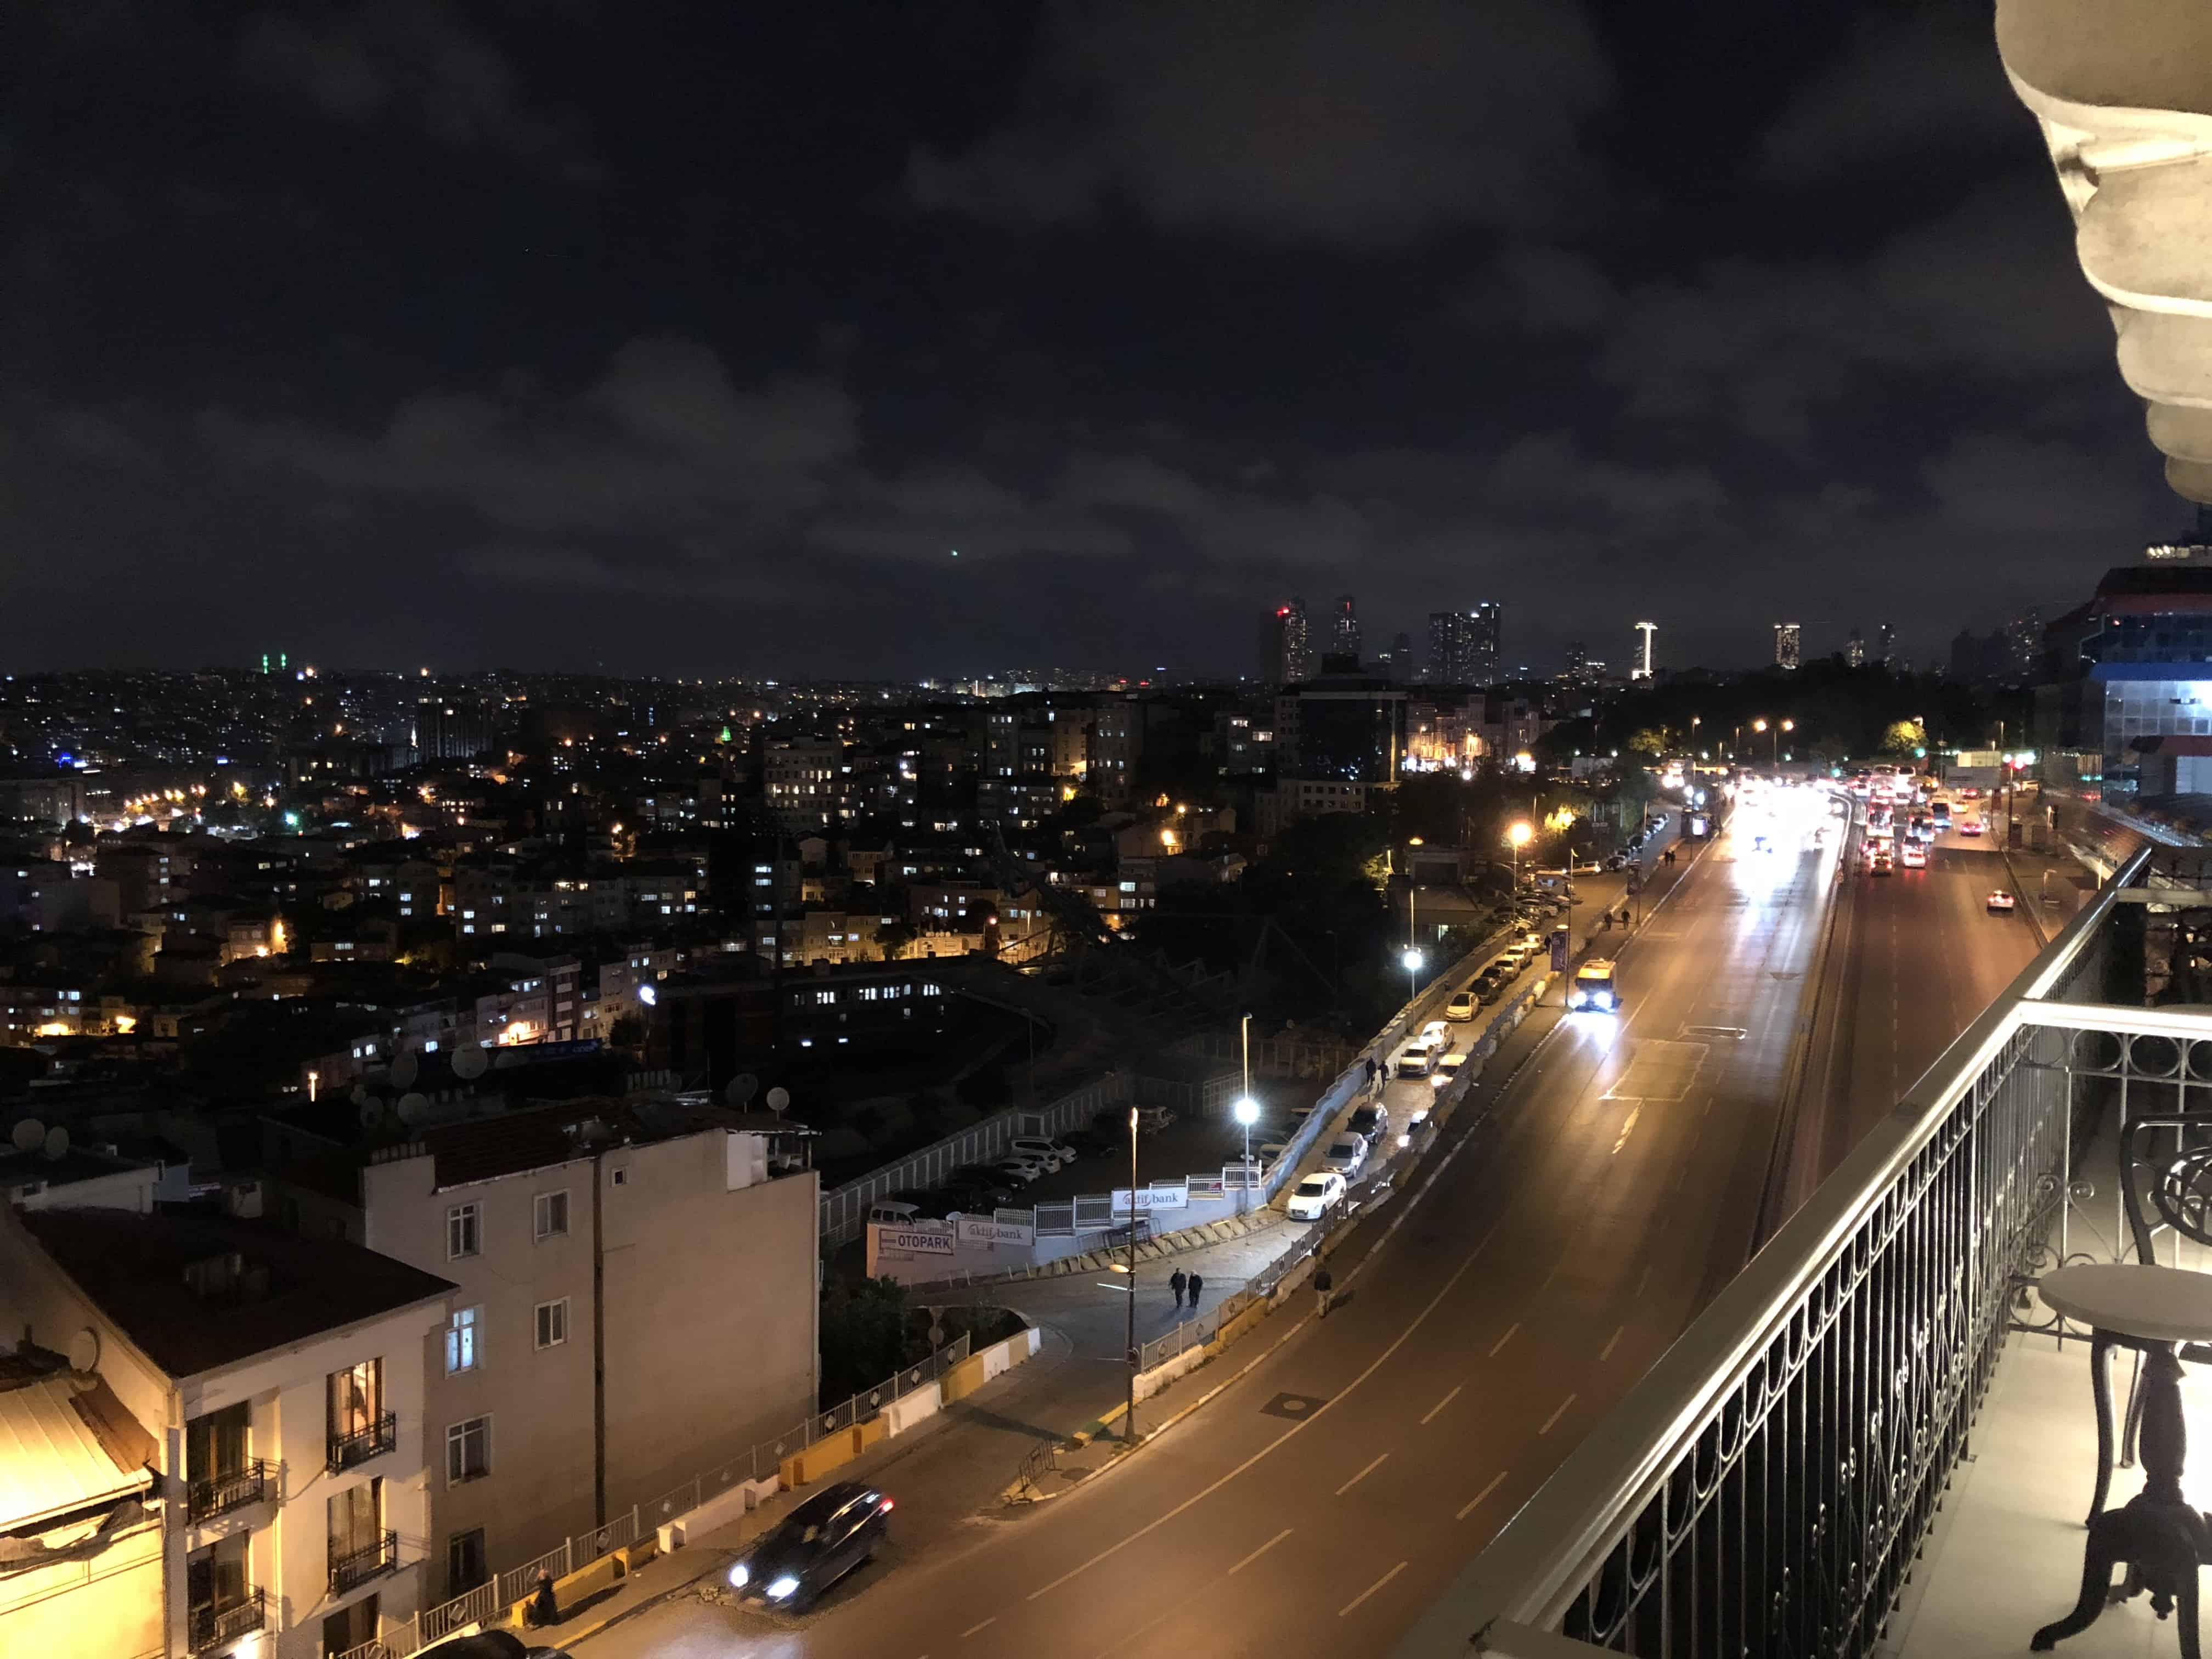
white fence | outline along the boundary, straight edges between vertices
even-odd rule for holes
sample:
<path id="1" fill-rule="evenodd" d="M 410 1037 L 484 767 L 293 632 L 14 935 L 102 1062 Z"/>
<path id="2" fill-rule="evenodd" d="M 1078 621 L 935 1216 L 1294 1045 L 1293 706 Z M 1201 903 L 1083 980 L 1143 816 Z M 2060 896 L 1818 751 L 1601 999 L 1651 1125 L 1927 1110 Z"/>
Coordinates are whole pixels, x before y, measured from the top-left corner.
<path id="1" fill-rule="evenodd" d="M 1086 1125 L 1101 1109 L 1128 1101 L 1134 1085 L 1127 1074 L 1116 1072 L 1038 1109 L 1009 1109 L 822 1195 L 820 1242 L 826 1248 L 860 1237 L 869 1208 L 876 1200 L 902 1189 L 932 1188 L 961 1166 L 988 1162 L 1002 1154 L 1015 1136 L 1025 1133 L 1058 1134 Z"/>

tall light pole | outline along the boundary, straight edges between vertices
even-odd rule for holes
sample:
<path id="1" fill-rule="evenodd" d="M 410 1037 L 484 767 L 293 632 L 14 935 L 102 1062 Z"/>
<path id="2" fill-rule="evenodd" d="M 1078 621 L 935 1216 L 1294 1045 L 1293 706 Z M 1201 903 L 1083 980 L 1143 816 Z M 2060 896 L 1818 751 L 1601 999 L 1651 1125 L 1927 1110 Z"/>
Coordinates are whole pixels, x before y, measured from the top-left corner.
<path id="1" fill-rule="evenodd" d="M 1407 971 L 1409 982 L 1408 1002 L 1410 1006 L 1418 994 L 1418 974 L 1424 962 L 1423 953 L 1416 949 L 1409 948 L 1402 953 L 1401 961 Z"/>
<path id="2" fill-rule="evenodd" d="M 1774 733 L 1773 741 L 1774 757 L 1772 763 L 1774 769 L 1778 772 L 1778 745 L 1780 733 L 1794 731 L 1794 719 L 1784 719 L 1779 721 Z"/>
<path id="3" fill-rule="evenodd" d="M 1534 836 L 1533 827 L 1527 821 L 1516 821 L 1508 829 L 1507 838 L 1512 849 L 1513 886 L 1516 896 L 1519 895 L 1518 868 L 1519 851 L 1532 840 Z"/>
<path id="4" fill-rule="evenodd" d="M 1134 1389 L 1141 1354 L 1137 1342 L 1135 1317 L 1137 1294 L 1136 1270 L 1139 1109 L 1133 1103 L 1128 1113 L 1130 1175 L 1130 1201 L 1126 1273 L 1127 1279 L 1127 1379 L 1125 1421 L 1125 1446 L 1135 1444 Z"/>
<path id="5" fill-rule="evenodd" d="M 1259 1116 L 1259 1105 L 1249 1091 L 1249 1049 L 1248 1045 L 1244 1069 L 1244 1092 L 1236 1103 L 1233 1109 L 1235 1119 L 1243 1129 L 1244 1156 L 1241 1210 L 1249 1210 L 1254 1176 L 1251 1154 L 1250 1134 L 1252 1127 Z M 1248 1026 L 1249 1018 L 1248 1015 L 1243 1018 Z"/>

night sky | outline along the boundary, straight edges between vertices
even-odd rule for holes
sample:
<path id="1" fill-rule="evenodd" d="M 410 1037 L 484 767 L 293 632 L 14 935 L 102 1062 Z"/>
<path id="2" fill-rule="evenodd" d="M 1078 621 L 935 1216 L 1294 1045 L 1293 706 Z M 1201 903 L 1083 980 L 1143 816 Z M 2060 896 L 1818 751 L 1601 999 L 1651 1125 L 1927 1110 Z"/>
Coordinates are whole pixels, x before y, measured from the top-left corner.
<path id="1" fill-rule="evenodd" d="M 1638 617 L 1657 621 L 1662 665 L 1750 665 L 1786 616 L 1816 654 L 1887 618 L 1924 665 L 1958 628 L 2083 597 L 2102 568 L 2186 526 L 2112 361 L 2112 329 L 2071 258 L 2071 227 L 2033 123 L 2005 87 L 1986 5 L 1427 0 L 600 5 L 570 0 L 238 8 L 56 0 L 6 8 L 0 52 L 0 656 L 9 668 L 243 662 L 280 647 L 299 663 L 898 678 L 1041 665 L 1251 673 L 1263 607 L 1354 592 L 1373 647 L 1443 606 L 1503 599 L 1508 661 L 1551 670 L 1571 637 L 1620 662 Z"/>

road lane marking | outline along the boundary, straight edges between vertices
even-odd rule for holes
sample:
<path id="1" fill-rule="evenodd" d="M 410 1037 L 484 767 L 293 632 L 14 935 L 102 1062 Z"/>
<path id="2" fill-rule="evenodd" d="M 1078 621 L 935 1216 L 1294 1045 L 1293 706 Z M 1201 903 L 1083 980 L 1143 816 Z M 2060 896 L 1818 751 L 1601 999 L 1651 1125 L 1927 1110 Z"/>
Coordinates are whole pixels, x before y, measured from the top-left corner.
<path id="1" fill-rule="evenodd" d="M 961 1639 L 965 1639 L 982 1631 L 996 1621 L 996 1616 L 994 1615 L 961 1632 Z"/>
<path id="2" fill-rule="evenodd" d="M 1502 1482 L 1506 1477 L 1506 1472 L 1501 1470 L 1475 1497 L 1456 1512 L 1455 1520 L 1463 1520 L 1488 1497 Z"/>
<path id="3" fill-rule="evenodd" d="M 1347 1615 L 1364 1601 L 1380 1590 L 1405 1569 L 1408 1563 L 1402 1560 L 1374 1583 L 1340 1610 L 1338 1616 L 1341 1618 Z"/>
<path id="4" fill-rule="evenodd" d="M 1419 1425 L 1425 1426 L 1447 1407 L 1462 1391 L 1463 1385 L 1456 1385 L 1419 1420 Z"/>
<path id="5" fill-rule="evenodd" d="M 1027 1595 L 1025 1600 L 1034 1601 L 1164 1526 L 1223 1488 L 1312 1425 L 1389 1362 L 1471 1269 L 1495 1235 L 1504 1218 L 1501 1216 L 1405 1329 L 1342 1390 L 1276 1438 L 1205 1487 L 1132 1533 Z"/>
<path id="6" fill-rule="evenodd" d="M 1618 1328 L 1602 1350 L 1599 1357 L 1601 1363 L 1608 1359 L 1624 1333 L 1626 1328 L 1625 1324 Z"/>
<path id="7" fill-rule="evenodd" d="M 1519 1329 L 1519 1322 L 1515 1322 L 1492 1346 L 1489 1352 L 1489 1357 L 1495 1358 Z"/>
<path id="8" fill-rule="evenodd" d="M 1540 1437 L 1547 1434 L 1551 1428 L 1554 1426 L 1568 1408 L 1578 1397 L 1577 1394 L 1571 1393 L 1560 1404 L 1546 1421 L 1539 1431 Z"/>
<path id="9" fill-rule="evenodd" d="M 1639 1298 L 1643 1296 L 1652 1271 L 1652 1264 L 1648 1262 L 1638 1281 L 1637 1295 Z"/>
<path id="10" fill-rule="evenodd" d="M 1285 1539 L 1291 1535 L 1293 1529 L 1286 1527 L 1265 1543 L 1254 1550 L 1229 1570 L 1227 1576 L 1234 1576 Z"/>
<path id="11" fill-rule="evenodd" d="M 1641 1102 L 1631 1109 L 1623 1123 L 1620 1134 L 1613 1146 L 1610 1155 L 1617 1156 L 1625 1146 L 1638 1121 L 1640 1115 Z"/>
<path id="12" fill-rule="evenodd" d="M 1389 1454 L 1386 1452 L 1377 1456 L 1336 1490 L 1334 1495 L 1342 1496 L 1387 1459 Z"/>

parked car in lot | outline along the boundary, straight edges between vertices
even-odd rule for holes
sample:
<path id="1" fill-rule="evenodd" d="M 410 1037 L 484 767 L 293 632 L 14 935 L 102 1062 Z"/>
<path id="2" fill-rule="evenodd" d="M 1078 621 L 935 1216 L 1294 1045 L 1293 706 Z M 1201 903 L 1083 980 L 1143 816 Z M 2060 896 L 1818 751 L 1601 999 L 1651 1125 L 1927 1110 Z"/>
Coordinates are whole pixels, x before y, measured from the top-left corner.
<path id="1" fill-rule="evenodd" d="M 1379 1143 L 1379 1137 L 1389 1132 L 1390 1120 L 1388 1107 L 1379 1104 L 1361 1107 L 1354 1111 L 1347 1123 L 1348 1132 L 1359 1136 L 1370 1146 Z"/>
<path id="2" fill-rule="evenodd" d="M 1356 1133 L 1345 1133 L 1332 1141 L 1323 1158 L 1324 1169 L 1348 1178 L 1357 1175 L 1368 1157 L 1368 1144 L 1364 1138 Z"/>
<path id="3" fill-rule="evenodd" d="M 1449 1020 L 1455 1022 L 1467 1022 L 1474 1019 L 1478 1003 L 1474 988 L 1471 986 L 1455 994 L 1447 1005 L 1445 1017 Z"/>
<path id="4" fill-rule="evenodd" d="M 1043 1137 L 1017 1137 L 1009 1143 L 1009 1155 L 1032 1158 L 1045 1164 L 1048 1170 L 1056 1171 L 1066 1164 L 1075 1161 L 1079 1155 L 1075 1148 L 1065 1143 Z"/>
<path id="5" fill-rule="evenodd" d="M 1170 1109 L 1162 1107 L 1142 1107 L 1138 1109 L 1137 1127 L 1141 1135 L 1151 1135 L 1166 1128 L 1176 1120 L 1176 1114 Z"/>
<path id="6" fill-rule="evenodd" d="M 1440 1053 L 1450 1047 L 1455 1039 L 1446 1021 L 1439 1019 L 1427 1022 L 1422 1028 L 1419 1035 L 1420 1039 L 1430 1042 Z"/>
<path id="7" fill-rule="evenodd" d="M 872 1558 L 886 1534 L 894 1500 L 877 1489 L 854 1480 L 830 1486 L 798 1506 L 784 1522 L 757 1540 L 728 1571 L 728 1581 L 743 1601 L 794 1613 L 811 1606 L 833 1583 Z"/>
<path id="8" fill-rule="evenodd" d="M 1070 1148 L 1079 1157 L 1098 1156 L 1112 1150 L 1112 1146 L 1104 1136 L 1093 1130 L 1079 1129 L 1067 1132 L 1060 1137 L 1061 1143 Z"/>
<path id="9" fill-rule="evenodd" d="M 1435 1046 L 1423 1039 L 1416 1038 L 1399 1051 L 1392 1068 L 1394 1074 L 1401 1078 L 1425 1077 L 1432 1072 L 1437 1051 Z"/>
<path id="10" fill-rule="evenodd" d="M 1285 1206 L 1288 1218 L 1294 1220 L 1318 1220 L 1329 1209 L 1343 1199 L 1346 1191 L 1346 1183 L 1341 1176 L 1330 1172 L 1322 1172 L 1305 1177 L 1291 1194 Z"/>
<path id="11" fill-rule="evenodd" d="M 1506 981 L 1502 976 L 1494 978 L 1486 976 L 1480 982 L 1477 994 L 1480 1004 L 1485 1006 L 1490 1006 L 1501 1000 Z"/>
<path id="12" fill-rule="evenodd" d="M 1465 1053 L 1453 1052 L 1439 1056 L 1436 1070 L 1430 1079 L 1434 1086 L 1442 1088 L 1459 1074 L 1469 1058 Z"/>
<path id="13" fill-rule="evenodd" d="M 1271 1167 L 1285 1155 L 1289 1149 L 1288 1142 L 1279 1140 L 1270 1140 L 1261 1144 L 1257 1148 L 1255 1154 L 1263 1169 Z"/>
<path id="14" fill-rule="evenodd" d="M 908 1199 L 884 1198 L 874 1201 L 870 1206 L 866 1219 L 872 1224 L 891 1226 L 906 1226 L 923 1218 L 921 1206 Z"/>

